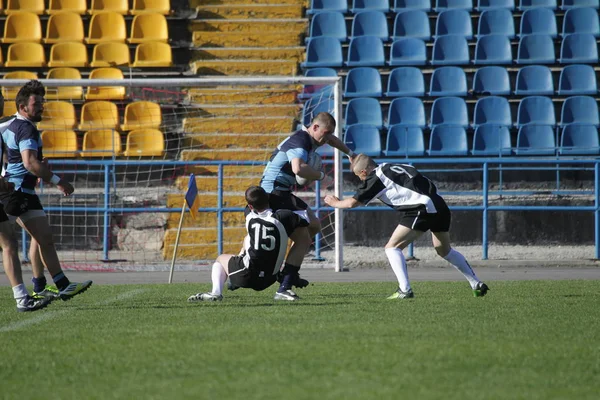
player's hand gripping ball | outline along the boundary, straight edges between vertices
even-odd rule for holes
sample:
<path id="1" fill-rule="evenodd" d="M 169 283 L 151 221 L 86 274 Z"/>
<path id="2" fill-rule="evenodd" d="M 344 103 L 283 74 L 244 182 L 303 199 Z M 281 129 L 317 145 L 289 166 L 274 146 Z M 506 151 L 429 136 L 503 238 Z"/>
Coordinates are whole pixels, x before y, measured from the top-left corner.
<path id="1" fill-rule="evenodd" d="M 319 154 L 315 152 L 312 152 L 309 156 L 309 158 L 307 164 L 314 169 L 318 171 L 322 171 L 322 162 L 321 158 Z M 303 186 L 311 183 L 312 181 L 308 179 L 303 178 L 297 175 L 296 176 L 296 180 L 299 185 Z"/>

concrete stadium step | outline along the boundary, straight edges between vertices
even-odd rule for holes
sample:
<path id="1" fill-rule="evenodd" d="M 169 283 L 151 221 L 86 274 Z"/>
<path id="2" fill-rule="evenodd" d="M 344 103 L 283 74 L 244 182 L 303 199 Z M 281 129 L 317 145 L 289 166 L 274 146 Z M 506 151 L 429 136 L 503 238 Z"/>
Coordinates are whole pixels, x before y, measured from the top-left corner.
<path id="1" fill-rule="evenodd" d="M 216 61 L 195 61 L 190 63 L 190 69 L 193 74 L 200 75 L 231 75 L 235 76 L 244 75 L 258 75 L 277 76 L 281 75 L 288 76 L 293 76 L 297 74 L 298 70 L 298 63 L 294 60 L 220 60 Z"/>
<path id="2" fill-rule="evenodd" d="M 216 244 L 201 244 L 203 243 L 196 244 L 182 245 L 181 242 L 177 250 L 177 260 L 215 260 L 218 256 L 218 248 Z M 238 242 L 229 242 L 223 244 L 223 252 L 226 254 L 238 254 L 243 245 L 241 240 Z M 166 260 L 171 260 L 173 252 L 174 246 L 173 244 L 163 246 L 163 258 Z"/>
<path id="3" fill-rule="evenodd" d="M 190 8 L 194 8 L 199 6 L 214 5 L 233 5 L 252 4 L 256 4 L 258 0 L 189 0 Z M 280 5 L 283 4 L 294 5 L 298 5 L 308 7 L 310 0 L 260 0 L 261 5 L 262 4 Z"/>
<path id="4" fill-rule="evenodd" d="M 214 134 L 201 134 L 185 135 L 182 139 L 182 143 L 185 148 L 190 148 L 223 149 L 227 149 L 232 147 L 248 149 L 263 149 L 272 150 L 283 140 L 290 135 L 289 133 L 283 134 L 229 134 L 218 133 Z"/>
<path id="5" fill-rule="evenodd" d="M 298 4 L 223 4 L 221 5 L 200 5 L 196 7 L 197 17 L 205 19 L 210 18 L 239 19 L 265 18 L 284 19 L 301 18 L 303 15 L 303 6 Z"/>
<path id="6" fill-rule="evenodd" d="M 191 161 L 210 160 L 217 161 L 221 160 L 234 161 L 267 161 L 271 154 L 271 150 L 251 150 L 240 148 L 239 149 L 217 150 L 182 150 L 180 157 L 180 161 Z"/>
<path id="7" fill-rule="evenodd" d="M 212 88 L 208 89 L 204 88 L 191 88 L 187 90 L 188 102 L 195 104 L 208 104 L 212 105 L 221 104 L 235 106 L 242 105 L 246 106 L 250 105 L 285 104 L 295 104 L 298 92 L 302 89 L 300 86 L 278 86 L 274 88 L 254 88 L 234 87 Z"/>
<path id="8" fill-rule="evenodd" d="M 223 207 L 245 207 L 246 205 L 244 197 L 244 191 L 226 193 L 223 194 Z M 208 208 L 217 207 L 217 202 L 218 198 L 217 194 L 205 194 L 201 193 L 198 195 L 199 199 L 199 206 L 203 208 Z M 167 195 L 167 208 L 179 208 L 183 203 L 185 195 L 184 193 L 178 194 L 172 193 Z"/>
<path id="9" fill-rule="evenodd" d="M 207 32 L 222 33 L 226 32 L 235 33 L 247 33 L 270 34 L 299 35 L 305 33 L 308 25 L 307 19 L 239 19 L 235 20 L 219 19 L 206 19 L 202 20 L 196 20 L 190 21 L 189 28 L 190 32 Z"/>
<path id="10" fill-rule="evenodd" d="M 192 34 L 193 47 L 215 48 L 228 47 L 237 47 L 241 48 L 246 47 L 253 47 L 272 48 L 297 46 L 301 43 L 304 32 L 277 32 L 271 33 L 249 32 L 226 32 L 194 31 Z"/>
<path id="11" fill-rule="evenodd" d="M 192 227 L 205 228 L 209 228 L 211 227 L 216 229 L 218 221 L 217 213 L 213 212 L 199 212 L 196 218 L 194 219 L 189 212 L 186 212 L 182 226 L 187 228 Z M 223 227 L 243 227 L 245 222 L 245 217 L 243 212 L 223 212 Z M 180 213 L 170 213 L 167 219 L 167 229 L 177 229 L 180 217 Z M 177 207 L 181 207 L 181 203 L 180 205 Z"/>
<path id="12" fill-rule="evenodd" d="M 264 164 L 258 164 L 254 165 L 224 165 L 223 170 L 224 176 L 247 177 L 247 176 L 254 177 L 262 175 L 264 168 Z M 218 173 L 218 166 L 210 166 L 198 165 L 200 166 L 191 165 L 186 168 L 186 174 L 194 173 L 197 175 L 212 176 L 216 177 Z"/>
<path id="13" fill-rule="evenodd" d="M 223 178 L 223 192 L 237 192 L 244 193 L 249 186 L 260 184 L 261 175 L 258 175 L 253 177 L 249 176 L 243 177 L 237 177 L 227 176 Z M 218 184 L 218 178 L 211 176 L 195 176 L 196 182 L 199 192 L 217 192 Z M 187 189 L 189 181 L 189 176 L 181 176 L 176 179 L 175 184 L 176 187 L 183 191 Z"/>
<path id="14" fill-rule="evenodd" d="M 245 117 L 257 117 L 261 116 L 270 117 L 298 117 L 302 109 L 301 104 L 265 105 L 245 105 L 247 104 L 236 106 L 235 104 L 219 105 L 209 105 L 203 104 L 198 108 L 189 113 L 199 117 L 224 117 L 228 116 Z"/>
<path id="15" fill-rule="evenodd" d="M 258 132 L 265 133 L 293 132 L 295 118 L 291 117 L 225 117 L 203 118 L 185 118 L 183 121 L 183 128 L 184 132 L 188 133 L 254 133 Z"/>
<path id="16" fill-rule="evenodd" d="M 194 49 L 191 53 L 192 61 L 227 60 L 294 60 L 299 63 L 305 59 L 305 48 L 300 46 L 276 47 L 244 47 L 230 46 L 232 47 L 220 48 L 203 47 Z"/>

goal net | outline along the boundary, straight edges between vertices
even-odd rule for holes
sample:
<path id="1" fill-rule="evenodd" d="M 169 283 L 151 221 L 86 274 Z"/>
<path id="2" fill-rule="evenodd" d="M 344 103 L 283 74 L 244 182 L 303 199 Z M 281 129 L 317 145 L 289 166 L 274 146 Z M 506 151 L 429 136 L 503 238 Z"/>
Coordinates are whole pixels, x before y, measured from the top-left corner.
<path id="1" fill-rule="evenodd" d="M 278 144 L 318 112 L 329 111 L 338 121 L 336 135 L 341 136 L 341 96 L 338 78 L 271 77 L 265 78 L 216 78 L 164 79 L 125 79 L 41 80 L 47 92 L 43 118 L 38 127 L 42 131 L 43 153 L 55 173 L 73 183 L 76 193 L 66 198 L 53 186 L 41 183 L 37 191 L 49 217 L 60 259 L 66 269 L 163 269 L 169 264 L 173 253 L 179 219 L 190 174 L 195 173 L 201 208 L 196 219 L 186 212 L 178 246 L 176 269 L 193 269 L 197 263 L 210 262 L 221 252 L 238 254 L 245 231 L 243 213 L 245 188 L 259 183 L 263 168 Z M 335 182 L 324 188 L 319 183 L 297 188 L 296 194 L 306 201 L 322 220 L 323 232 L 306 261 L 319 260 L 340 270 L 342 263 L 342 235 L 341 212 L 328 210 L 322 199 L 326 193 L 342 194 L 341 155 L 331 149 L 320 149 L 326 172 Z M 27 81 L 5 79 L 2 83 L 5 100 L 3 115 L 13 115 L 16 110 L 14 99 L 18 90 Z M 25 258 L 30 239 L 23 232 L 17 231 Z"/>

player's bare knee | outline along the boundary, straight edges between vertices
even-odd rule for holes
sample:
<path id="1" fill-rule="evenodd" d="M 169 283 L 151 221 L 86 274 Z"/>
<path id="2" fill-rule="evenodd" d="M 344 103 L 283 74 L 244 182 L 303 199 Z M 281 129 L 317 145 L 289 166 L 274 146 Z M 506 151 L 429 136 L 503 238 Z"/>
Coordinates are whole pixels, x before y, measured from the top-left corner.
<path id="1" fill-rule="evenodd" d="M 434 247 L 437 253 L 440 257 L 444 258 L 450 253 L 451 247 L 448 245 L 438 245 Z"/>

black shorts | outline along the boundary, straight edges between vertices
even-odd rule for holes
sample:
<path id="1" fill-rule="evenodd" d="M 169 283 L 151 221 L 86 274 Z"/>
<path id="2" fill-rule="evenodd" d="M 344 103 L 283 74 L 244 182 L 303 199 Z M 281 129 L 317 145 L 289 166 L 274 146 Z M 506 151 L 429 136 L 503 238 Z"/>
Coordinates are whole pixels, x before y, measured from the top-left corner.
<path id="1" fill-rule="evenodd" d="M 294 195 L 288 191 L 274 191 L 271 193 L 269 193 L 269 207 L 274 211 L 281 210 L 300 211 L 304 211 L 310 208 L 305 202 Z M 244 212 L 244 215 L 248 215 L 251 211 L 247 205 Z"/>
<path id="2" fill-rule="evenodd" d="M 434 201 L 437 213 L 428 213 L 424 210 L 414 210 L 402 212 L 399 224 L 414 230 L 425 232 L 429 230 L 433 232 L 448 232 L 451 224 L 451 213 L 448 207 L 441 197 L 440 197 Z"/>
<path id="3" fill-rule="evenodd" d="M 273 268 L 265 269 L 254 268 L 252 267 L 247 268 L 243 262 L 243 257 L 239 256 L 233 256 L 228 263 L 229 277 L 230 281 L 234 286 L 253 289 L 257 291 L 261 291 L 266 289 L 275 283 L 277 279 L 277 275 L 273 275 Z"/>
<path id="4" fill-rule="evenodd" d="M 43 207 L 40 201 L 38 196 L 34 194 L 25 193 L 19 190 L 11 192 L 8 196 L 3 198 L 4 208 L 5 212 L 9 215 L 14 217 L 18 217 L 25 213 L 29 211 L 38 210 L 43 210 Z"/>
<path id="5" fill-rule="evenodd" d="M 9 220 L 8 216 L 4 210 L 4 208 L 1 203 L 0 206 L 0 223 L 4 222 Z"/>

